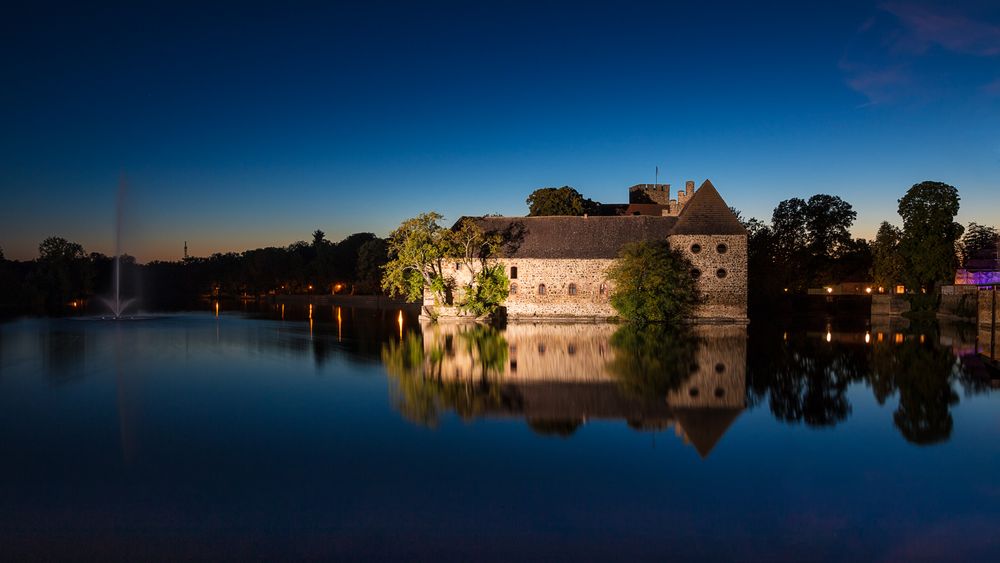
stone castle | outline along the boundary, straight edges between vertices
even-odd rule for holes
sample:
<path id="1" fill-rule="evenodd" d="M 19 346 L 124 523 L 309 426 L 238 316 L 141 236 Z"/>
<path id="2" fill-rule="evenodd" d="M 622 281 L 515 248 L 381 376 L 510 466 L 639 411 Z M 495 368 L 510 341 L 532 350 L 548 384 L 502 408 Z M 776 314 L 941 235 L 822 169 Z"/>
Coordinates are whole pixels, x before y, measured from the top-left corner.
<path id="1" fill-rule="evenodd" d="M 602 205 L 598 216 L 486 217 L 475 219 L 484 231 L 519 232 L 517 244 L 508 246 L 501 259 L 511 281 L 510 294 L 505 304 L 507 318 L 512 320 L 579 319 L 608 319 L 617 316 L 609 300 L 614 287 L 605 274 L 625 244 L 638 241 L 666 240 L 689 258 L 693 266 L 692 273 L 705 300 L 696 310 L 695 319 L 702 321 L 747 323 L 747 232 L 710 181 L 706 180 L 695 192 L 693 182 L 688 182 L 676 199 L 670 198 L 670 184 L 640 184 L 629 188 L 629 204 Z M 452 276 L 461 288 L 470 276 L 459 264 L 447 264 L 444 276 Z M 433 305 L 431 295 L 425 295 L 425 306 Z"/>

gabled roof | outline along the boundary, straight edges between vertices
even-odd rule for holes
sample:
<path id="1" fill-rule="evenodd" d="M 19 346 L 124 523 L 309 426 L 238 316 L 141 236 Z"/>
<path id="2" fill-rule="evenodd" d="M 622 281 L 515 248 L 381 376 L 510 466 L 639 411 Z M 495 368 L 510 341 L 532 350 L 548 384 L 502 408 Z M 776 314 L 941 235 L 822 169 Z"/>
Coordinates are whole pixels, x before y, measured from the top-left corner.
<path id="1" fill-rule="evenodd" d="M 685 203 L 680 213 L 672 234 L 688 235 L 701 234 L 746 235 L 747 231 L 738 220 L 710 181 L 706 180 L 690 199 Z"/>
<path id="2" fill-rule="evenodd" d="M 547 216 L 543 217 L 486 217 L 474 219 L 485 232 L 501 232 L 513 238 L 513 243 L 506 246 L 504 255 L 509 258 L 550 258 L 579 259 L 616 258 L 624 245 L 631 242 L 650 240 L 666 240 L 679 218 L 675 217 L 639 216 L 594 216 L 588 217 L 566 216 Z"/>

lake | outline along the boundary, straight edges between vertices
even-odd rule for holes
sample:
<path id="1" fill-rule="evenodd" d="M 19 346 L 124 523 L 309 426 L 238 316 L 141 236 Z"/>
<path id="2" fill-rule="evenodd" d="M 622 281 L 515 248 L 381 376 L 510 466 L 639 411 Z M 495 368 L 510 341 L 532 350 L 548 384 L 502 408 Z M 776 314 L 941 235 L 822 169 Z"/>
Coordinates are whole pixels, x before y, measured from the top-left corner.
<path id="1" fill-rule="evenodd" d="M 14 320 L 0 324 L 0 543 L 5 559 L 185 559 L 660 560 L 671 559 L 804 560 L 995 560 L 1000 553 L 1000 401 L 993 369 L 984 362 L 974 327 L 903 324 L 834 319 L 766 325 L 632 329 L 615 325 L 513 324 L 503 329 L 463 325 L 424 326 L 404 312 L 274 305 L 260 310 L 181 313 L 117 322 L 75 318 Z"/>

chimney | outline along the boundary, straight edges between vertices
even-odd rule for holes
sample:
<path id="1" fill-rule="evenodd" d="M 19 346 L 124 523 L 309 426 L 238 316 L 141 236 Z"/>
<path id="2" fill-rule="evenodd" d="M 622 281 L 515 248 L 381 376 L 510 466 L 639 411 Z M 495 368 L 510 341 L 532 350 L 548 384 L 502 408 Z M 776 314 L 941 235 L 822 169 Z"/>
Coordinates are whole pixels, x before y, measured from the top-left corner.
<path id="1" fill-rule="evenodd" d="M 688 180 L 690 181 L 686 181 L 685 186 L 685 191 L 687 195 L 691 195 L 694 191 L 694 181 Z"/>

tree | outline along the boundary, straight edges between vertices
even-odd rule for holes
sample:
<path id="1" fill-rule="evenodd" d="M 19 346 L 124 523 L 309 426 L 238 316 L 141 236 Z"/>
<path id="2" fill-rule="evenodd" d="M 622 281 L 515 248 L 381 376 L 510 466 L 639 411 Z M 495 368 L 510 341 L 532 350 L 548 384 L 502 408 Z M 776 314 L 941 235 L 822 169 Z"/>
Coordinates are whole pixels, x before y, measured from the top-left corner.
<path id="1" fill-rule="evenodd" d="M 390 294 L 403 296 L 410 301 L 420 301 L 425 290 L 432 291 L 435 305 L 451 303 L 450 295 L 453 281 L 445 278 L 443 268 L 445 259 L 449 253 L 451 241 L 450 232 L 439 224 L 443 216 L 432 211 L 404 221 L 399 227 L 390 234 L 388 241 L 388 250 L 389 260 L 383 268 L 382 288 Z M 427 313 L 433 316 L 436 312 L 428 309 Z"/>
<path id="2" fill-rule="evenodd" d="M 700 300 L 692 270 L 692 265 L 680 251 L 671 248 L 666 241 L 649 241 L 628 244 L 623 248 L 615 262 L 607 272 L 609 278 L 614 284 L 610 302 L 622 318 L 639 324 L 675 321 L 689 317 Z"/>
<path id="3" fill-rule="evenodd" d="M 463 301 L 458 306 L 464 311 L 480 316 L 493 314 L 506 299 L 509 293 L 509 281 L 503 267 L 498 264 L 499 251 L 504 242 L 503 236 L 496 232 L 485 233 L 472 218 L 464 218 L 451 230 L 450 239 L 449 257 L 453 257 L 465 268 L 469 275 L 469 280 L 464 289 Z"/>
<path id="4" fill-rule="evenodd" d="M 54 312 L 60 310 L 71 300 L 88 295 L 92 291 L 93 269 L 81 245 L 59 237 L 48 237 L 39 244 L 39 257 L 28 284 L 38 293 L 39 299 L 47 309 Z"/>
<path id="5" fill-rule="evenodd" d="M 361 292 L 377 292 L 381 286 L 381 269 L 388 261 L 388 247 L 385 239 L 375 238 L 366 242 L 359 248 L 355 273 L 355 278 Z"/>
<path id="6" fill-rule="evenodd" d="M 939 182 L 925 181 L 911 187 L 899 201 L 898 212 L 903 220 L 903 230 L 899 248 L 903 263 L 903 278 L 907 286 L 914 290 L 924 289 L 929 292 L 938 285 L 953 282 L 957 265 L 956 244 L 965 229 L 953 220 L 959 209 L 959 196 L 955 187 Z"/>
<path id="7" fill-rule="evenodd" d="M 560 188 L 540 188 L 531 193 L 526 200 L 529 210 L 529 216 L 551 216 L 558 215 L 579 216 L 595 212 L 600 204 L 592 200 L 585 198 L 575 189 L 569 186 L 564 186 Z"/>
<path id="8" fill-rule="evenodd" d="M 998 241 L 998 232 L 996 227 L 981 225 L 971 221 L 969 225 L 961 239 L 961 243 L 963 262 L 963 266 L 967 264 L 968 260 L 978 257 L 987 257 L 986 254 L 989 253 L 989 258 L 995 258 Z"/>
<path id="9" fill-rule="evenodd" d="M 464 299 L 460 307 L 464 311 L 477 316 L 484 316 L 493 315 L 507 298 L 509 294 L 510 282 L 503 266 L 499 264 L 493 264 L 478 272 L 466 288 Z"/>
<path id="10" fill-rule="evenodd" d="M 871 275 L 876 285 L 885 288 L 893 288 L 902 278 L 902 271 L 903 265 L 899 250 L 899 246 L 902 236 L 900 229 L 883 220 L 871 246 L 873 260 L 871 270 Z"/>
<path id="11" fill-rule="evenodd" d="M 776 264 L 785 274 L 784 287 L 790 287 L 798 291 L 839 280 L 835 279 L 839 272 L 835 270 L 835 263 L 842 257 L 862 250 L 851 238 L 849 230 L 857 215 L 849 203 L 836 196 L 816 193 L 806 201 L 796 197 L 780 202 L 773 211 L 772 220 Z"/>

